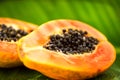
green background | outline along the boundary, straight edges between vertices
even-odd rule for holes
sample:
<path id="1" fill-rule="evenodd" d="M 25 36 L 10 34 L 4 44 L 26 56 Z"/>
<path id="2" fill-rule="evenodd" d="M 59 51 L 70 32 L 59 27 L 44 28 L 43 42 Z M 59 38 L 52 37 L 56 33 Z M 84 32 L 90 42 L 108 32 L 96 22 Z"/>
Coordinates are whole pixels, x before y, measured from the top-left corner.
<path id="1" fill-rule="evenodd" d="M 117 57 L 115 62 L 108 70 L 94 78 L 90 79 L 91 80 L 120 80 L 120 58 L 120 37 L 119 39 L 120 33 L 119 29 L 120 25 L 120 0 L 0 0 L 0 17 L 7 17 L 14 18 L 22 20 L 33 23 L 39 25 L 50 20 L 59 19 L 72 19 L 79 20 L 93 26 L 104 34 L 113 45 L 115 46 L 117 54 Z M 24 67 L 20 67 L 8 69 L 1 69 L 0 67 L 0 80 L 51 80 L 51 79 L 44 76 L 38 72 L 31 70 L 23 66 Z"/>

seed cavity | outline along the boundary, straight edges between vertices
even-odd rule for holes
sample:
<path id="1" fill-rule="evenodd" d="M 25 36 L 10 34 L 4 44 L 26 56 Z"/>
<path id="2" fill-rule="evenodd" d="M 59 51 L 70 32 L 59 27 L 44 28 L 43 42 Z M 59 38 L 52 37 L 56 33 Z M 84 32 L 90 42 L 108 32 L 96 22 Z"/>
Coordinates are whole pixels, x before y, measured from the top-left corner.
<path id="1" fill-rule="evenodd" d="M 88 32 L 86 31 L 78 30 L 76 29 L 74 30 L 70 28 L 68 29 L 64 29 L 62 30 L 62 34 L 60 35 L 58 34 L 52 35 L 48 38 L 50 38 L 49 42 L 45 45 L 43 47 L 49 50 L 57 51 L 62 52 L 65 54 L 77 54 L 90 53 L 94 50 L 95 50 L 96 45 L 100 42 L 95 38 L 91 36 L 88 36 Z"/>
<path id="2" fill-rule="evenodd" d="M 23 30 L 17 29 L 19 30 L 14 29 L 12 26 L 9 26 L 9 27 L 4 24 L 0 24 L 0 39 L 1 41 L 5 41 L 9 42 L 14 41 L 14 42 L 18 40 L 22 37 L 28 34 L 28 33 Z"/>

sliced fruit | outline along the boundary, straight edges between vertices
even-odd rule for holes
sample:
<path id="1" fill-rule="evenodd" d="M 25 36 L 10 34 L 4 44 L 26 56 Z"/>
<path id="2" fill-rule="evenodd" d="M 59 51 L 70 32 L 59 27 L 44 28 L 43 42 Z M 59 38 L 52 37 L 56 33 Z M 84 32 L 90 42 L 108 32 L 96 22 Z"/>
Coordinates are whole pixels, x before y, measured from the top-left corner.
<path id="1" fill-rule="evenodd" d="M 18 39 L 25 35 L 29 33 L 36 28 L 37 28 L 37 25 L 30 23 L 14 19 L 8 18 L 0 18 L 0 67 L 5 68 L 15 67 L 21 65 L 22 63 L 19 58 L 17 52 L 17 43 Z"/>
<path id="2" fill-rule="evenodd" d="M 114 48 L 104 35 L 92 27 L 86 24 L 79 21 L 73 20 L 64 20 L 60 19 L 62 20 L 56 20 L 50 21 L 41 25 L 41 26 L 28 35 L 24 37 L 19 40 L 18 49 L 20 59 L 26 67 L 38 71 L 43 74 L 51 78 L 59 80 L 81 80 L 91 78 L 101 73 L 107 69 L 112 65 L 115 60 L 116 56 L 116 52 Z M 93 48 L 89 47 L 87 44 L 90 44 L 95 47 Z M 72 29 L 73 32 L 69 32 L 69 29 Z M 76 47 L 77 44 L 77 46 L 81 45 L 83 47 Z M 93 39 L 90 40 L 88 39 L 92 37 Z M 74 52 L 70 52 L 70 50 L 72 51 L 76 51 Z M 73 36 L 77 34 L 78 36 L 76 37 L 77 36 Z M 97 43 L 93 42 L 96 41 L 97 41 Z M 68 35 L 67 37 L 65 36 Z M 78 44 L 75 43 L 77 42 Z M 74 48 L 75 46 L 75 50 Z"/>

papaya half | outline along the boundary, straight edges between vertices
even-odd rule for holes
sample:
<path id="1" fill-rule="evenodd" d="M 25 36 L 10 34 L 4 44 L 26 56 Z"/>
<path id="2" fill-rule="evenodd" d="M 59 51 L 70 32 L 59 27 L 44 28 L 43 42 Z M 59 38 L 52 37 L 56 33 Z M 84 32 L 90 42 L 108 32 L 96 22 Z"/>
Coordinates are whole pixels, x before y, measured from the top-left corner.
<path id="1" fill-rule="evenodd" d="M 91 78 L 101 73 L 107 69 L 112 65 L 115 60 L 116 56 L 116 52 L 113 46 L 102 33 L 97 30 L 89 25 L 86 24 L 82 22 L 75 20 L 67 20 L 61 19 L 59 20 L 55 20 L 47 22 L 41 25 L 35 30 L 28 35 L 20 39 L 18 43 L 18 52 L 20 59 L 26 67 L 38 71 L 43 74 L 51 78 L 59 80 L 82 80 L 86 79 Z M 91 48 L 86 45 L 84 48 L 84 44 L 92 44 L 97 41 L 96 45 L 92 45 L 95 46 Z M 72 48 L 79 48 L 77 49 L 72 49 L 70 50 L 74 51 L 76 50 L 80 52 L 71 52 L 67 51 L 66 49 L 70 49 L 71 47 L 72 45 Z M 78 34 L 83 36 L 74 37 L 73 35 L 79 35 Z M 70 39 L 71 41 L 68 40 L 66 41 L 63 40 L 67 40 L 64 38 L 72 38 Z M 82 45 L 82 47 L 75 47 L 75 45 L 80 46 L 78 45 Z M 61 42 L 61 44 L 59 44 L 59 47 L 61 48 L 58 48 L 58 43 Z M 76 42 L 80 44 L 75 44 Z M 66 53 L 64 53 L 65 49 L 66 51 Z M 66 37 L 65 36 L 65 35 L 69 35 Z M 67 37 L 69 36 L 73 36 L 71 37 Z M 86 42 L 84 41 L 86 38 Z M 57 46 L 57 48 L 55 47 L 53 46 Z M 82 30 L 83 32 L 80 31 Z M 60 47 L 61 46 L 62 44 L 62 47 Z M 63 47 L 66 46 L 68 47 Z M 77 34 L 76 32 L 77 30 Z M 63 34 L 64 32 L 64 36 Z M 92 48 L 92 52 L 91 50 Z"/>
<path id="2" fill-rule="evenodd" d="M 37 27 L 37 25 L 30 23 L 22 21 L 16 19 L 6 18 L 0 18 L 0 67 L 2 68 L 6 68 L 15 67 L 21 65 L 22 63 L 19 58 L 18 55 L 17 51 L 17 47 L 18 39 L 16 42 L 16 38 L 17 31 L 18 31 L 22 33 L 23 32 L 29 33 Z M 21 36 L 19 33 L 17 36 L 20 37 L 21 37 Z"/>

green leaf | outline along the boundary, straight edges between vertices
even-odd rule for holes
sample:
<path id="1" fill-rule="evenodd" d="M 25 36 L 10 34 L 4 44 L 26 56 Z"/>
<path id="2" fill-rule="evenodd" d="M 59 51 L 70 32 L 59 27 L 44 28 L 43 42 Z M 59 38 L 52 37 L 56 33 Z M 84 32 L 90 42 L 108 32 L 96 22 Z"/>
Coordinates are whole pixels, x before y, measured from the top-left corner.
<path id="1" fill-rule="evenodd" d="M 108 39 L 115 47 L 117 52 L 117 57 L 115 63 L 107 70 L 103 73 L 89 80 L 120 80 L 120 75 L 119 77 L 120 71 L 120 48 L 120 41 L 119 37 L 120 33 L 119 29 L 120 23 L 120 1 L 118 0 L 42 0 L 1 0 L 0 3 L 0 17 L 9 17 L 18 19 L 34 23 L 39 25 L 50 20 L 57 19 L 74 19 L 79 20 L 91 25 L 103 33 Z M 45 76 L 36 71 L 31 70 L 23 66 L 24 67 L 20 67 L 9 69 L 0 69 L 0 80 L 50 80 L 52 79 L 48 78 Z"/>

